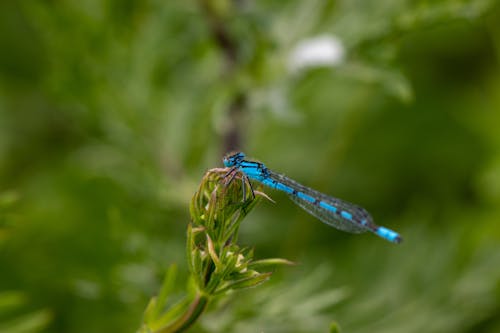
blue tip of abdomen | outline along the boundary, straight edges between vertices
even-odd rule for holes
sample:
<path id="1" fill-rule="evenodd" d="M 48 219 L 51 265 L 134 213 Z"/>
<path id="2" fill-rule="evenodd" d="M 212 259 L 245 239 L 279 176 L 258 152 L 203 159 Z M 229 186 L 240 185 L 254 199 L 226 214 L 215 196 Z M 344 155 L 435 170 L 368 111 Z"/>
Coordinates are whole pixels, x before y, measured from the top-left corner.
<path id="1" fill-rule="evenodd" d="M 378 228 L 375 233 L 379 236 L 389 241 L 394 243 L 398 243 L 402 242 L 402 237 L 397 233 L 387 228 L 383 227 L 378 227 Z"/>

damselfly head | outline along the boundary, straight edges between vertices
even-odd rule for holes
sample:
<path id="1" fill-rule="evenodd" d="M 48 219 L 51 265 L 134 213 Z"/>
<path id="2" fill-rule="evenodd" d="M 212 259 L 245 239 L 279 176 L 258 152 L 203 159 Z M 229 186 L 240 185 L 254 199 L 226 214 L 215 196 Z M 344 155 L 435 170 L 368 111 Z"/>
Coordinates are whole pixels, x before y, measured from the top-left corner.
<path id="1" fill-rule="evenodd" d="M 226 167 L 231 167 L 239 165 L 244 158 L 245 158 L 245 154 L 241 152 L 237 152 L 235 153 L 231 153 L 227 155 L 223 158 L 223 162 Z"/>

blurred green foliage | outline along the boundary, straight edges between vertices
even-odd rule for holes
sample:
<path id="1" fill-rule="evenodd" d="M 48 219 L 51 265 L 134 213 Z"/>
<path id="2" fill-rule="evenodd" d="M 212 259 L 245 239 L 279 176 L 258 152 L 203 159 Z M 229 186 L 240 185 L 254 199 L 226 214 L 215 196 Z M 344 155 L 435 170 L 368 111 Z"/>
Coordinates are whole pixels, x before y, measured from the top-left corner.
<path id="1" fill-rule="evenodd" d="M 180 274 L 187 274 L 185 242 L 189 202 L 205 170 L 221 164 L 223 135 L 228 126 L 227 111 L 236 95 L 244 94 L 247 102 L 243 111 L 242 147 L 248 155 L 314 188 L 365 206 L 379 223 L 402 233 L 406 242 L 396 247 L 370 235 L 350 235 L 327 227 L 288 202 L 286 196 L 272 192 L 276 205 L 262 202 L 242 224 L 239 242 L 255 247 L 255 258 L 282 256 L 300 263 L 299 267 L 280 268 L 266 285 L 212 305 L 193 332 L 325 332 L 340 328 L 348 332 L 498 332 L 500 328 L 500 7 L 496 0 L 381 1 L 165 1 L 70 1 L 2 1 L 0 10 L 0 330 L 8 332 L 96 332 L 137 330 L 149 298 L 158 292 L 167 266 L 177 262 Z M 295 44 L 304 38 L 327 34 L 336 35 L 346 46 L 346 58 L 339 66 L 317 68 L 290 74 L 285 63 Z M 236 44 L 236 60 L 231 69 L 210 29 L 203 3 L 213 3 L 219 19 Z"/>

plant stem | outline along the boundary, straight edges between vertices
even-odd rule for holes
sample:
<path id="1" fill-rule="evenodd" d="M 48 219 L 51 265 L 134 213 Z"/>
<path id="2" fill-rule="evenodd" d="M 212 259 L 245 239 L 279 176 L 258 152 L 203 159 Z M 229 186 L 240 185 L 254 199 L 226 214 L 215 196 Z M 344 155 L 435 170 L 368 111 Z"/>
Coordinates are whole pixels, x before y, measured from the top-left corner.
<path id="1" fill-rule="evenodd" d="M 159 329 L 153 333 L 167 333 L 182 332 L 189 328 L 198 318 L 202 314 L 205 309 L 207 305 L 209 300 L 208 296 L 198 293 L 195 297 L 193 301 L 190 305 L 186 312 L 178 319 L 170 325 L 166 327 Z"/>

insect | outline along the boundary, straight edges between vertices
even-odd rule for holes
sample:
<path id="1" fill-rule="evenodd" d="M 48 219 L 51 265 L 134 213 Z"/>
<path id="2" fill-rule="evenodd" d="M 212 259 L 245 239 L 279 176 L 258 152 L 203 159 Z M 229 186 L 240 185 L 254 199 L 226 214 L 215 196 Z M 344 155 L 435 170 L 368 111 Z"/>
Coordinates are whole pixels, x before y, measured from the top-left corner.
<path id="1" fill-rule="evenodd" d="M 275 172 L 267 168 L 263 163 L 245 160 L 245 154 L 241 152 L 237 152 L 224 157 L 223 162 L 225 166 L 234 170 L 240 170 L 244 175 L 250 179 L 261 183 L 269 187 L 286 193 L 290 198 L 293 201 L 303 209 L 323 222 L 340 230 L 352 233 L 360 233 L 369 231 L 384 239 L 394 243 L 400 243 L 403 239 L 398 233 L 387 228 L 375 224 L 370 214 L 363 208 L 351 203 L 327 195 L 303 185 L 281 174 Z"/>

